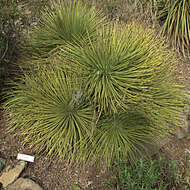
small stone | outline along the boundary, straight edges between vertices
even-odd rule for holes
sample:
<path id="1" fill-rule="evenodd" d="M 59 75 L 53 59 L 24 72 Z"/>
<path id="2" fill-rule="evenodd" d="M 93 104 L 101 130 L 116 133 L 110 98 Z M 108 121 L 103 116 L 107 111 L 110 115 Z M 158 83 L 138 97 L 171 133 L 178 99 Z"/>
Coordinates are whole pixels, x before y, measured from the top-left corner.
<path id="1" fill-rule="evenodd" d="M 6 190 L 43 190 L 43 188 L 41 187 L 36 183 L 32 180 L 27 178 L 18 178 L 15 182 L 7 187 Z"/>
<path id="2" fill-rule="evenodd" d="M 178 139 L 182 139 L 186 137 L 188 133 L 187 133 L 186 129 L 182 128 L 177 128 L 176 131 L 176 136 Z"/>
<path id="3" fill-rule="evenodd" d="M 27 163 L 23 161 L 21 161 L 12 169 L 10 169 L 10 166 L 7 166 L 7 168 L 5 168 L 5 173 L 4 171 L 0 177 L 0 184 L 1 182 L 4 188 L 8 186 L 8 185 L 12 183 L 18 178 L 20 174 L 24 169 Z"/>
<path id="4" fill-rule="evenodd" d="M 159 137 L 158 136 L 157 143 L 159 147 L 160 150 L 163 146 L 164 146 L 170 142 L 170 139 L 167 137 L 161 137 L 163 138 Z"/>
<path id="5" fill-rule="evenodd" d="M 92 181 L 88 181 L 85 187 L 86 190 L 93 182 Z"/>
<path id="6" fill-rule="evenodd" d="M 185 123 L 185 129 L 187 134 L 189 134 L 190 132 L 190 119 L 189 118 L 190 116 L 188 116 L 188 119 Z"/>
<path id="7" fill-rule="evenodd" d="M 6 161 L 5 159 L 1 158 L 0 159 L 0 172 L 4 169 Z"/>
<path id="8" fill-rule="evenodd" d="M 151 142 L 153 143 L 149 144 L 144 143 L 144 146 L 147 148 L 148 152 L 149 155 L 152 156 L 158 153 L 160 149 L 164 146 L 169 143 L 170 139 L 169 138 L 165 136 L 166 137 L 161 137 L 157 136 L 159 137 L 155 137 L 156 142 Z"/>

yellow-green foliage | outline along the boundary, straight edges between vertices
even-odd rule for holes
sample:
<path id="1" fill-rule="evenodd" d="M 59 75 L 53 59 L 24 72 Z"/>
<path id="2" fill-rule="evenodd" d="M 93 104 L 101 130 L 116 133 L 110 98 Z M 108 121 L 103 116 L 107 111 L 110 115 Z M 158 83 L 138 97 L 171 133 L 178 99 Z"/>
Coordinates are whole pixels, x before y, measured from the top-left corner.
<path id="1" fill-rule="evenodd" d="M 166 97 L 165 92 L 166 90 L 172 94 L 169 90 L 178 90 L 169 85 L 174 81 L 172 77 L 174 64 L 176 61 L 174 53 L 168 50 L 164 40 L 158 38 L 154 35 L 152 30 L 148 30 L 137 24 L 126 25 L 117 25 L 106 27 L 100 31 L 98 40 L 92 43 L 88 46 L 84 47 L 69 45 L 66 46 L 61 50 L 59 59 L 67 59 L 69 64 L 62 64 L 66 67 L 76 74 L 77 72 L 83 83 L 86 94 L 92 102 L 99 107 L 100 110 L 117 113 L 118 108 L 127 109 L 130 104 L 142 104 L 147 101 L 152 104 L 161 99 Z M 177 102 L 166 102 L 164 103 L 169 104 L 176 105 Z M 157 101 L 156 96 L 160 96 Z M 160 104 L 158 101 L 156 104 Z M 169 99 L 170 94 L 168 94 Z"/>
<path id="2" fill-rule="evenodd" d="M 89 8 L 85 5 L 79 1 L 73 0 L 75 1 L 64 1 L 56 2 L 52 1 L 50 8 L 49 7 L 44 10 L 43 16 L 38 25 L 34 29 L 32 35 L 28 40 L 28 45 L 31 51 L 35 53 L 42 54 L 47 53 L 51 51 L 60 46 L 64 46 L 66 42 L 67 43 L 74 43 L 72 44 L 81 43 L 86 43 L 89 39 L 93 40 L 96 36 L 96 31 L 103 23 L 105 18 L 102 15 L 100 11 L 98 11 L 93 7 Z"/>
<path id="3" fill-rule="evenodd" d="M 151 142 L 158 135 L 166 134 L 170 128 L 180 124 L 181 117 L 179 115 L 183 113 L 184 101 L 184 92 L 178 88 L 173 77 L 174 64 L 176 60 L 174 53 L 169 50 L 164 40 L 155 36 L 152 30 L 143 28 L 139 23 L 134 24 L 124 25 L 117 24 L 103 27 L 96 33 L 97 39 L 89 38 L 89 42 L 84 46 L 78 39 L 73 43 L 66 43 L 57 50 L 57 55 L 53 58 L 49 58 L 49 66 L 44 66 L 40 65 L 34 72 L 26 72 L 24 77 L 17 81 L 7 93 L 7 100 L 4 104 L 4 109 L 8 116 L 10 125 L 9 129 L 19 131 L 21 135 L 25 135 L 25 141 L 36 146 L 41 150 L 45 150 L 50 155 L 57 155 L 67 157 L 69 161 L 74 161 L 75 157 L 77 162 L 86 161 L 98 161 L 104 158 L 108 167 L 116 157 L 134 161 L 137 153 L 143 153 L 146 148 L 144 145 Z M 39 47 L 44 45 L 39 40 Z M 47 26 L 46 31 L 52 33 Z M 76 18 L 81 17 L 76 12 Z M 51 20 L 53 26 L 55 21 Z"/>
<path id="4" fill-rule="evenodd" d="M 9 128 L 11 131 L 19 129 L 25 136 L 25 141 L 37 146 L 39 150 L 46 151 L 51 155 L 53 154 L 62 156 L 69 155 L 72 157 L 71 152 L 74 153 L 77 149 L 79 152 L 79 145 L 83 142 L 85 137 L 90 136 L 93 114 L 92 106 L 86 102 L 80 86 L 77 81 L 77 78 L 72 75 L 66 74 L 61 70 L 54 66 L 54 68 L 50 67 L 43 67 L 35 74 L 26 74 L 24 78 L 21 78 L 19 82 L 15 84 L 13 89 L 9 93 L 9 98 L 7 102 L 5 102 L 4 106 L 6 110 L 10 115 L 9 120 L 10 127 Z"/>
<path id="5" fill-rule="evenodd" d="M 186 53 L 189 53 L 190 45 L 190 1 L 188 0 L 174 0 L 176 1 L 170 0 L 166 0 L 165 3 L 161 9 L 158 13 L 160 18 L 164 19 L 164 23 L 162 27 L 162 34 L 167 36 L 167 38 L 171 41 L 173 45 L 179 49 L 183 54 L 184 55 L 186 55 Z"/>

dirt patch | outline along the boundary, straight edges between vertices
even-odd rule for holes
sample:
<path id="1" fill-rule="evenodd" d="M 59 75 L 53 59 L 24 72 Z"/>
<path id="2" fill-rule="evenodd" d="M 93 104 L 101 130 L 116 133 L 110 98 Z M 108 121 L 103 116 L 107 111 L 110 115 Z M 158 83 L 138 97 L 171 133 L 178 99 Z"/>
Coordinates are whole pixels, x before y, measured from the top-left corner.
<path id="1" fill-rule="evenodd" d="M 190 167 L 190 153 L 187 151 L 190 151 L 190 133 L 186 138 L 180 139 L 180 140 L 173 136 L 168 137 L 170 138 L 170 142 L 161 149 L 160 151 L 162 154 L 175 161 L 179 164 L 184 166 L 189 165 Z"/>
<path id="2" fill-rule="evenodd" d="M 178 176 L 180 180 L 180 185 L 182 189 L 179 190 L 186 190 L 190 189 L 190 182 L 189 184 L 190 176 L 190 134 L 185 138 L 180 140 L 173 136 L 169 137 L 171 141 L 160 150 L 160 154 L 165 157 L 176 162 L 178 165 L 180 169 L 179 175 Z"/>

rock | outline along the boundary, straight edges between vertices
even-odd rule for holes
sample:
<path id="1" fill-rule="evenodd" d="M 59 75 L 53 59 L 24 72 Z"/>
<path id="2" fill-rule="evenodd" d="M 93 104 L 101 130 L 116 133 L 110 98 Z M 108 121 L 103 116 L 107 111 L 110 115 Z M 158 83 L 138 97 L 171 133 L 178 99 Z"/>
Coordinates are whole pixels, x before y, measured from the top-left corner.
<path id="1" fill-rule="evenodd" d="M 188 115 L 188 118 L 186 122 L 186 132 L 189 133 L 190 133 L 190 112 Z"/>
<path id="2" fill-rule="evenodd" d="M 190 134 L 190 109 L 188 106 L 188 110 L 187 108 L 184 118 L 183 125 L 180 126 L 182 127 L 177 127 L 177 128 L 174 134 L 175 134 L 175 135 L 178 139 L 182 139 L 186 137 Z"/>
<path id="3" fill-rule="evenodd" d="M 23 170 L 25 167 L 27 163 L 23 161 L 20 161 L 14 168 L 10 169 L 10 166 L 7 166 L 7 168 L 5 168 L 5 170 L 0 177 L 0 183 L 2 183 L 2 185 L 4 188 L 8 186 L 8 185 L 12 183 L 18 178 L 20 174 Z"/>
<path id="4" fill-rule="evenodd" d="M 170 139 L 167 137 L 157 137 L 157 142 L 154 146 L 151 152 L 152 152 L 152 155 L 156 154 L 156 152 L 157 154 L 159 150 L 164 146 L 170 142 Z"/>
<path id="5" fill-rule="evenodd" d="M 6 161 L 5 159 L 1 158 L 0 159 L 0 172 L 4 169 Z"/>
<path id="6" fill-rule="evenodd" d="M 161 148 L 165 145 L 170 142 L 170 139 L 167 137 L 161 137 L 157 136 L 155 141 L 156 141 L 156 143 L 154 142 L 153 144 L 145 144 L 143 145 L 147 148 L 148 152 L 149 155 L 152 156 L 158 153 Z"/>
<path id="7" fill-rule="evenodd" d="M 36 183 L 30 179 L 24 178 L 18 178 L 15 182 L 7 187 L 6 190 L 43 190 L 42 187 L 41 187 Z"/>
<path id="8" fill-rule="evenodd" d="M 175 134 L 178 139 L 184 139 L 182 138 L 186 137 L 187 134 L 184 129 L 180 128 L 177 128 L 176 133 L 177 134 Z"/>
<path id="9" fill-rule="evenodd" d="M 178 139 L 182 139 L 186 137 L 187 137 L 190 132 L 190 121 L 188 120 L 185 121 L 185 126 L 183 127 L 179 127 L 176 129 L 176 133 L 175 134 Z"/>
<path id="10" fill-rule="evenodd" d="M 158 138 L 157 140 L 159 148 L 163 148 L 162 147 L 170 142 L 170 139 L 167 137 L 161 137 L 163 138 L 159 137 Z"/>

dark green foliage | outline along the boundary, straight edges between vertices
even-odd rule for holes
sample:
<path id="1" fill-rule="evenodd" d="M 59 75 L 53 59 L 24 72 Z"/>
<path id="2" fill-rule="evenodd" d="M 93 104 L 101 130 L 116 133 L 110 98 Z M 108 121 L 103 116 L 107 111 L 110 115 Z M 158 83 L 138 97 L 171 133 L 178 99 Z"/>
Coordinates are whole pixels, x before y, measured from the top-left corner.
<path id="1" fill-rule="evenodd" d="M 21 33 L 23 26 L 22 24 L 24 23 L 26 18 L 25 17 L 17 7 L 18 5 L 15 1 L 11 0 L 2 0 L 0 3 L 0 84 L 1 88 L 4 78 L 8 75 L 10 67 L 12 66 L 11 63 L 15 61 L 18 50 L 18 45 L 21 37 Z"/>
<path id="2" fill-rule="evenodd" d="M 166 160 L 165 158 L 160 157 L 156 160 L 146 160 L 141 158 L 137 163 L 135 167 L 130 166 L 124 161 L 119 161 L 115 163 L 111 169 L 113 170 L 114 176 L 114 177 L 110 183 L 112 185 L 118 188 L 116 189 L 118 190 L 169 190 L 173 189 L 176 190 L 180 189 L 179 186 L 179 180 L 178 176 L 179 172 L 179 166 L 174 162 L 170 160 Z"/>

